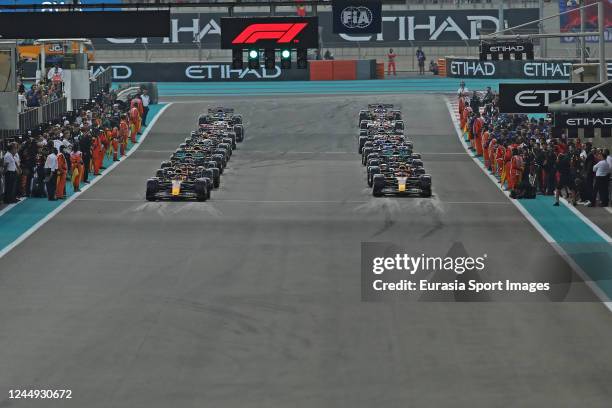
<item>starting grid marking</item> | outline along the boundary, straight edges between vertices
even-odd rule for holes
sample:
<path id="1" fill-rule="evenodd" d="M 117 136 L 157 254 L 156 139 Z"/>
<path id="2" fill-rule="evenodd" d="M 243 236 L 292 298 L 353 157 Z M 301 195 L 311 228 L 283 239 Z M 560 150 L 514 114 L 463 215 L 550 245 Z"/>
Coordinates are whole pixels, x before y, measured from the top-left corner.
<path id="1" fill-rule="evenodd" d="M 202 205 L 213 205 L 219 202 L 253 204 L 288 204 L 293 205 L 298 204 L 303 204 L 307 205 L 311 204 L 328 205 L 338 204 L 342 205 L 347 204 L 355 204 L 359 205 L 379 201 L 374 199 L 370 200 L 254 200 L 232 199 L 215 199 L 205 203 L 199 203 Z M 453 205 L 511 205 L 506 201 L 436 201 L 442 204 Z M 125 199 L 103 198 L 76 198 L 75 201 L 84 202 L 128 202 L 141 203 L 145 202 L 144 198 L 140 199 Z M 189 201 L 178 201 L 164 200 L 157 203 L 175 204 L 179 205 L 191 202 Z"/>

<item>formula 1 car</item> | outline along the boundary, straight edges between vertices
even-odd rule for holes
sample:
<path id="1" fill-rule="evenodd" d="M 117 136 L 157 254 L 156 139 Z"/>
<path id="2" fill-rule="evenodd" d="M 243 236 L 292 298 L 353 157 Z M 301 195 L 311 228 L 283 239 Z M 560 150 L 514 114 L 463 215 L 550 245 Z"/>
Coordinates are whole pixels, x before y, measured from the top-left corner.
<path id="1" fill-rule="evenodd" d="M 180 169 L 170 170 L 172 169 L 157 171 L 156 177 L 147 180 L 146 198 L 149 202 L 164 199 L 176 200 L 187 199 L 195 199 L 198 201 L 205 201 L 211 197 L 212 179 L 205 177 L 201 177 L 206 169 L 202 169 L 199 174 L 188 174 L 182 173 Z"/>
<path id="2" fill-rule="evenodd" d="M 233 109 L 223 108 L 208 109 L 208 114 L 200 116 L 198 120 L 198 128 L 190 134 L 171 156 L 169 160 L 162 162 L 154 177 L 147 180 L 146 199 L 152 201 L 163 199 L 195 199 L 199 201 L 204 201 L 210 198 L 212 189 L 220 187 L 220 177 L 231 158 L 233 151 L 236 147 L 237 135 L 235 128 L 239 128 L 242 135 L 242 119 L 240 115 L 235 115 Z"/>
<path id="3" fill-rule="evenodd" d="M 359 123 L 365 120 L 373 120 L 382 118 L 388 120 L 401 120 L 402 118 L 400 110 L 394 109 L 394 104 L 369 104 L 367 110 L 360 110 L 359 115 Z"/>
<path id="4" fill-rule="evenodd" d="M 361 155 L 362 164 L 366 166 L 366 177 L 368 186 L 372 188 L 372 194 L 377 197 L 387 195 L 418 195 L 424 197 L 431 197 L 431 176 L 426 174 L 420 154 L 413 152 L 413 144 L 403 135 L 404 127 L 400 112 L 393 109 L 393 105 L 383 104 L 369 105 L 367 110 L 361 110 L 359 118 L 360 130 L 358 151 Z"/>
<path id="5" fill-rule="evenodd" d="M 358 153 L 361 154 L 364 147 L 370 141 L 370 146 L 378 141 L 395 142 L 400 143 L 406 140 L 405 136 L 403 135 L 403 131 L 399 131 L 394 129 L 374 128 L 364 130 L 360 130 L 360 133 L 358 141 Z"/>
<path id="6" fill-rule="evenodd" d="M 413 147 L 412 142 L 408 142 L 404 141 L 399 143 L 396 142 L 392 143 L 386 142 L 378 143 L 366 142 L 362 151 L 362 164 L 368 166 L 368 161 L 372 158 L 377 158 L 380 156 L 393 156 L 393 155 L 410 158 L 413 152 Z"/>
<path id="7" fill-rule="evenodd" d="M 418 195 L 422 197 L 430 197 L 432 193 L 431 190 L 431 176 L 427 174 L 416 175 L 411 173 L 406 166 L 400 166 L 399 169 L 389 168 L 386 171 L 373 175 L 373 181 L 372 192 L 373 196 L 378 197 L 389 195 Z"/>
<path id="8" fill-rule="evenodd" d="M 412 153 L 412 154 L 404 156 L 397 155 L 376 157 L 369 160 L 368 165 L 366 168 L 367 175 L 366 175 L 369 188 L 373 186 L 373 181 L 374 175 L 387 172 L 389 168 L 398 168 L 405 167 L 407 172 L 416 176 L 426 174 L 420 154 L 416 153 Z"/>
<path id="9" fill-rule="evenodd" d="M 202 114 L 198 119 L 198 123 L 201 128 L 210 129 L 217 129 L 218 131 L 233 132 L 235 135 L 235 142 L 242 142 L 245 136 L 242 121 L 242 116 L 234 113 L 234 108 L 228 108 L 218 107 L 216 108 L 209 108 L 206 114 Z"/>

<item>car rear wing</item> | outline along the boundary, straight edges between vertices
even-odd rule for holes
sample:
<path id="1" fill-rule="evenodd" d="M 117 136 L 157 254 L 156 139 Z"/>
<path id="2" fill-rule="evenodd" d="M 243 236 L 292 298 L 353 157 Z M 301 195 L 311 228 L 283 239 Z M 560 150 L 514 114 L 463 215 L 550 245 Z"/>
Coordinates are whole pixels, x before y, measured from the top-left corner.
<path id="1" fill-rule="evenodd" d="M 208 113 L 211 114 L 219 113 L 232 114 L 234 113 L 234 108 L 227 108 L 221 107 L 218 107 L 214 108 L 208 108 Z"/>
<path id="2" fill-rule="evenodd" d="M 388 109 L 392 109 L 394 105 L 392 104 L 368 104 L 368 110 L 380 108 Z"/>

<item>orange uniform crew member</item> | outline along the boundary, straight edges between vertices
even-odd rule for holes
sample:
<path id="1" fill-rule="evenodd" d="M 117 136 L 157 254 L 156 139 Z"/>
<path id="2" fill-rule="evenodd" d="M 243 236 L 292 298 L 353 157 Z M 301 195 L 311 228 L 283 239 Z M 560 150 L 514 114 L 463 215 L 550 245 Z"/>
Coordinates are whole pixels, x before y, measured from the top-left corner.
<path id="1" fill-rule="evenodd" d="M 140 133 L 140 114 L 137 107 L 136 106 L 132 106 L 129 111 L 130 115 L 131 133 L 131 139 L 132 143 L 136 143 L 137 139 L 137 134 Z"/>
<path id="2" fill-rule="evenodd" d="M 121 156 L 124 156 L 125 154 L 126 147 L 130 132 L 130 126 L 128 125 L 128 121 L 126 115 L 122 113 L 120 123 L 119 132 L 119 136 L 118 140 L 120 144 L 120 150 Z"/>
<path id="3" fill-rule="evenodd" d="M 389 51 L 387 55 L 388 62 L 387 73 L 388 76 L 391 75 L 391 71 L 393 71 L 393 75 L 396 76 L 396 64 L 395 60 L 397 55 L 395 53 L 393 49 L 389 49 Z"/>
<path id="4" fill-rule="evenodd" d="M 72 173 L 71 180 L 74 192 L 80 191 L 80 184 L 83 172 L 84 173 L 82 156 L 80 151 L 73 151 L 70 156 Z"/>
<path id="5" fill-rule="evenodd" d="M 57 170 L 56 193 L 56 198 L 61 199 L 65 198 L 65 190 L 66 180 L 68 168 L 66 159 L 64 155 L 64 148 L 65 147 L 61 146 L 58 154 L 57 155 Z"/>

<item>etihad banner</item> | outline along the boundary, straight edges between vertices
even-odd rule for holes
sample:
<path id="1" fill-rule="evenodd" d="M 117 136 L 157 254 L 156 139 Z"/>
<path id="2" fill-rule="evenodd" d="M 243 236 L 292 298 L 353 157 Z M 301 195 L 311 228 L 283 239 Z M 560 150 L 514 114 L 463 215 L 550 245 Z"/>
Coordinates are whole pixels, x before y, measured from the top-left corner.
<path id="1" fill-rule="evenodd" d="M 459 10 L 382 10 L 382 32 L 375 34 L 334 34 L 332 12 L 322 12 L 318 13 L 319 23 L 319 36 L 322 47 L 355 47 L 358 43 L 363 47 L 405 47 L 414 45 L 435 46 L 478 45 L 481 33 L 490 33 L 500 29 L 497 9 L 482 9 L 474 10 L 463 9 Z M 146 38 L 141 37 L 123 38 L 106 38 L 94 40 L 94 44 L 97 49 L 104 49 L 121 47 L 141 49 L 170 48 L 195 48 L 199 44 L 202 48 L 213 49 L 221 49 L 221 18 L 228 15 L 219 13 L 183 13 L 171 15 L 170 36 L 163 38 Z M 505 10 L 504 17 L 506 26 L 514 26 L 538 19 L 539 11 L 534 8 Z M 525 32 L 537 32 L 537 26 L 525 28 Z M 257 17 L 266 16 L 266 13 L 253 13 L 249 16 Z"/>
<path id="2" fill-rule="evenodd" d="M 213 82 L 236 81 L 276 81 L 289 80 L 296 81 L 309 79 L 308 69 L 292 69 L 282 70 L 278 64 L 273 70 L 262 67 L 258 69 L 250 69 L 246 68 L 241 70 L 231 69 L 231 62 L 207 62 L 139 63 L 112 63 L 94 62 L 90 64 L 90 69 L 93 74 L 107 67 L 112 68 L 114 82 Z"/>
<path id="3" fill-rule="evenodd" d="M 569 79 L 571 76 L 572 63 L 578 63 L 578 60 L 533 60 L 481 61 L 477 59 L 459 58 L 447 58 L 446 62 L 447 66 L 447 76 L 458 78 L 480 78 L 503 79 Z M 612 61 L 608 61 L 607 65 L 608 69 L 608 76 L 612 78 Z"/>
<path id="4" fill-rule="evenodd" d="M 597 84 L 589 83 L 521 83 L 517 84 L 499 84 L 499 108 L 501 113 L 546 113 L 551 103 L 558 102 L 582 91 L 586 90 L 595 86 Z M 567 105 L 571 104 L 582 105 L 611 105 L 612 93 L 612 83 L 591 91 L 587 92 L 576 97 L 565 103 Z"/>
<path id="5" fill-rule="evenodd" d="M 554 127 L 570 129 L 574 128 L 579 129 L 579 128 L 586 129 L 612 129 L 612 112 L 596 112 L 582 113 L 579 112 L 575 113 L 553 113 Z"/>

